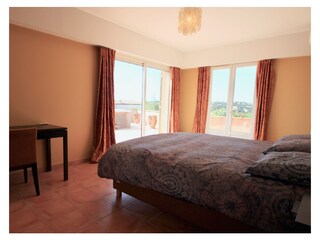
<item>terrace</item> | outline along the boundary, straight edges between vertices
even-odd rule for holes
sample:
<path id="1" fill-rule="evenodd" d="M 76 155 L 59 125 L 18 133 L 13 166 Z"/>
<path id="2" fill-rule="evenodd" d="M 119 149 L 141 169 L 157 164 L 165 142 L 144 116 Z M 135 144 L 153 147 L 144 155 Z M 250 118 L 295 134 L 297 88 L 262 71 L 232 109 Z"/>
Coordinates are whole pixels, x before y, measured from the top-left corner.
<path id="1" fill-rule="evenodd" d="M 146 136 L 149 135 L 158 134 L 159 132 L 160 121 L 159 116 L 159 111 L 152 111 L 150 110 L 145 112 L 145 116 L 146 116 L 144 121 L 142 121 L 141 116 L 141 112 L 134 109 L 122 109 L 118 107 L 115 111 L 116 119 L 116 131 L 115 129 L 116 141 L 117 143 L 125 141 L 131 139 L 141 137 L 142 135 Z M 142 124 L 144 124 L 144 128 L 142 128 Z"/>

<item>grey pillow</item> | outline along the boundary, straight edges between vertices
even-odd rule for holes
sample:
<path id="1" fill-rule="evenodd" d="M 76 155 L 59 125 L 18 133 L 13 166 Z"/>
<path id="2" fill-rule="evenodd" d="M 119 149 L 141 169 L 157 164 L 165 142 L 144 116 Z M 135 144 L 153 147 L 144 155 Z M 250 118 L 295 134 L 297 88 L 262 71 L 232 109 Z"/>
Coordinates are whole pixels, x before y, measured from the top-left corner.
<path id="1" fill-rule="evenodd" d="M 297 134 L 295 135 L 288 135 L 281 138 L 278 140 L 298 140 L 307 139 L 311 140 L 311 135 L 309 134 Z"/>
<path id="2" fill-rule="evenodd" d="M 311 139 L 306 138 L 304 139 L 298 139 L 295 138 L 291 139 L 280 139 L 273 143 L 274 144 L 263 152 L 265 154 L 271 152 L 288 152 L 292 151 L 303 152 L 311 153 Z"/>
<path id="3" fill-rule="evenodd" d="M 272 178 L 270 179 L 283 181 L 292 184 L 297 185 L 306 186 L 310 187 L 311 179 L 311 154 L 303 152 L 270 152 L 254 163 L 249 166 L 245 172 L 246 173 L 259 177 Z"/>

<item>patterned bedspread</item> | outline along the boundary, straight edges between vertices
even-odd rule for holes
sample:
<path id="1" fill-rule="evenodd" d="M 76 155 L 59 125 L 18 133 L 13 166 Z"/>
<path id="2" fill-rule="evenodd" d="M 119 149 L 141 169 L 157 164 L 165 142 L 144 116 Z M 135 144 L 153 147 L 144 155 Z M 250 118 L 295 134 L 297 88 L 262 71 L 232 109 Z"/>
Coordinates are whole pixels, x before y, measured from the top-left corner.
<path id="1" fill-rule="evenodd" d="M 249 164 L 257 160 L 265 149 L 270 146 L 270 142 L 257 141 L 201 134 L 187 133 L 176 133 L 174 134 L 159 134 L 131 140 L 114 145 L 106 153 L 99 162 L 98 171 L 99 176 L 129 183 L 133 185 L 150 189 L 216 210 L 230 217 L 267 231 L 274 232 L 291 231 L 294 222 L 295 216 L 291 211 L 294 202 L 301 200 L 305 190 L 304 188 L 251 176 L 244 173 Z"/>

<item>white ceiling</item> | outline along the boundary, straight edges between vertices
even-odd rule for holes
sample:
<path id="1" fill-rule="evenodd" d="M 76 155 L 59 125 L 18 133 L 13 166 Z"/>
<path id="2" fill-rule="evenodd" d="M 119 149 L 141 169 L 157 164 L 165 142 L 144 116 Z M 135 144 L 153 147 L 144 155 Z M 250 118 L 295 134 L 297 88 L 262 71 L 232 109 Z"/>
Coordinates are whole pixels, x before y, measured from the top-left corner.
<path id="1" fill-rule="evenodd" d="M 268 7 L 262 8 L 248 8 L 240 7 L 226 8 L 208 7 L 202 8 L 202 25 L 200 31 L 190 36 L 186 36 L 179 34 L 177 28 L 178 20 L 178 16 L 180 8 L 150 7 L 141 8 L 141 7 L 122 8 L 114 7 L 100 7 L 98 8 L 78 8 L 81 10 L 125 28 L 183 52 L 191 52 L 227 45 L 261 39 L 284 35 L 308 31 L 311 29 L 311 12 L 310 8 L 293 8 L 295 7 L 283 8 Z"/>

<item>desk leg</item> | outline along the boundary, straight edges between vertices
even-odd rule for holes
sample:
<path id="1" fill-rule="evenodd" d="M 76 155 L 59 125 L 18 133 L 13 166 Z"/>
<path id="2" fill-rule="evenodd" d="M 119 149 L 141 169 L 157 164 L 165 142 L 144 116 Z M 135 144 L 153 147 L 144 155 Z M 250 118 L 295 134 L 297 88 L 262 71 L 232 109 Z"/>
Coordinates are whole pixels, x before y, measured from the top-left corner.
<path id="1" fill-rule="evenodd" d="M 63 156 L 64 172 L 64 180 L 67 181 L 68 179 L 68 143 L 67 130 L 66 130 L 63 136 Z"/>
<path id="2" fill-rule="evenodd" d="M 47 138 L 46 141 L 46 156 L 47 162 L 46 167 L 46 171 L 50 171 L 52 170 L 51 161 L 51 143 L 50 138 Z"/>

